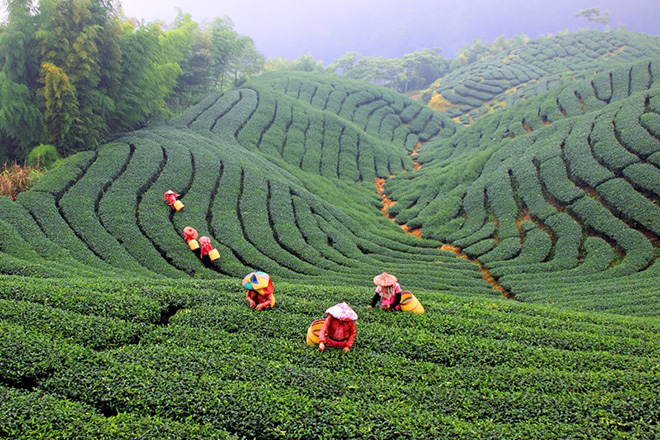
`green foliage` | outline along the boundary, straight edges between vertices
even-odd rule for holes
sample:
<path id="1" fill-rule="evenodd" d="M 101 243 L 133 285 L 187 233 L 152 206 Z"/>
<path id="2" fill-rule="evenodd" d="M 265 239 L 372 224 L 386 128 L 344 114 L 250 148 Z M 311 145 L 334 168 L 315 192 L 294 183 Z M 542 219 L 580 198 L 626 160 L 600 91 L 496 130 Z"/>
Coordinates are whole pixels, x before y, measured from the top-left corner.
<path id="1" fill-rule="evenodd" d="M 33 148 L 28 155 L 26 163 L 33 167 L 37 167 L 50 168 L 60 159 L 55 146 L 48 144 L 42 144 Z"/>
<path id="2" fill-rule="evenodd" d="M 660 103 L 655 60 L 644 59 L 608 68 L 593 57 L 623 61 L 642 56 L 655 39 L 637 40 L 629 33 L 596 34 L 588 32 L 517 45 L 497 42 L 509 56 L 499 59 L 489 49 L 469 65 L 447 96 L 456 99 L 455 116 L 471 121 L 468 127 L 386 88 L 319 73 L 271 72 L 224 93 L 211 93 L 176 119 L 118 136 L 112 143 L 68 157 L 14 201 L 0 197 L 0 434 L 16 438 L 494 438 L 652 438 L 658 435 L 658 279 L 660 275 L 657 126 Z M 131 65 L 136 77 L 156 71 L 156 79 L 144 77 L 144 90 L 157 95 L 170 86 L 176 67 L 206 47 L 191 19 L 181 14 L 172 33 L 153 26 L 121 31 L 133 49 L 156 48 L 151 65 Z M 304 342 L 306 328 L 332 304 L 346 300 L 359 313 L 357 342 L 349 354 L 329 349 L 322 355 Z M 390 313 L 365 308 L 373 294 L 373 277 L 384 270 L 391 273 L 423 303 L 426 314 Z M 276 307 L 258 314 L 247 307 L 240 279 L 252 270 L 266 270 L 275 282 Z M 182 229 L 188 225 L 209 238 L 222 256 L 207 269 L 182 239 Z M 91 50 L 104 8 L 70 4 L 89 25 L 79 46 Z M 71 62 L 89 69 L 90 77 L 67 75 L 75 89 L 98 76 L 120 78 L 78 54 Z M 522 80 L 528 84 L 506 94 L 506 104 L 486 114 L 470 106 L 470 100 L 492 99 Z M 162 201 L 168 188 L 178 193 L 185 207 L 177 213 Z M 592 72 L 561 73 L 562 62 L 580 62 Z M 214 25 L 218 44 L 233 31 L 227 21 Z M 395 202 L 384 216 L 379 177 L 384 178 L 383 195 Z M 404 232 L 398 225 L 421 230 L 421 238 Z M 136 120 L 151 114 L 148 106 L 136 110 Z M 109 57 L 112 46 L 96 46 Z M 53 81 L 69 73 L 53 70 Z M 520 301 L 505 300 L 500 288 Z M 628 48 L 612 56 L 624 41 Z"/>
<path id="3" fill-rule="evenodd" d="M 223 90 L 241 84 L 262 71 L 264 57 L 257 52 L 251 39 L 236 33 L 229 17 L 217 18 L 209 28 L 202 28 L 191 20 L 189 15 L 180 13 L 171 29 L 163 30 L 160 23 L 136 24 L 126 20 L 116 9 L 115 2 L 69 1 L 48 1 L 35 8 L 20 1 L 9 1 L 9 23 L 0 35 L 0 98 L 0 134 L 3 140 L 1 157 L 24 160 L 33 146 L 47 142 L 53 144 L 62 156 L 99 146 L 112 134 L 136 129 L 155 117 L 169 116 L 172 109 L 180 111 L 197 101 L 203 94 L 213 90 Z"/>
<path id="4" fill-rule="evenodd" d="M 445 438 L 519 435 L 559 439 L 588 432 L 598 437 L 614 430 L 652 437 L 658 430 L 646 420 L 656 416 L 657 398 L 655 391 L 658 324 L 653 321 L 602 314 L 588 314 L 476 297 L 461 298 L 433 291 L 414 291 L 426 308 L 426 315 L 390 314 L 361 307 L 371 295 L 371 287 L 327 288 L 276 283 L 277 306 L 272 312 L 256 313 L 246 307 L 239 281 L 201 283 L 197 281 L 158 283 L 143 281 L 116 286 L 107 278 L 90 282 L 68 280 L 82 296 L 93 298 L 94 289 L 128 290 L 134 295 L 114 295 L 114 306 L 127 311 L 140 305 L 133 300 L 168 292 L 198 292 L 194 300 L 167 315 L 166 326 L 136 325 L 116 329 L 128 336 L 132 329 L 140 329 L 139 343 L 94 351 L 97 340 L 85 339 L 87 335 L 102 336 L 88 327 L 72 325 L 79 319 L 92 323 L 121 324 L 119 318 L 102 318 L 97 314 L 81 315 L 67 311 L 67 301 L 53 307 L 18 301 L 16 309 L 3 309 L 12 319 L 2 321 L 0 371 L 3 381 L 0 414 L 17 414 L 0 418 L 2 431 L 25 437 L 43 433 L 53 437 L 73 434 L 67 421 L 75 422 L 77 436 L 84 438 L 106 435 L 131 437 L 146 432 L 174 438 L 231 438 L 284 435 L 290 438 L 364 436 L 367 432 L 374 438 L 439 436 Z M 358 336 L 350 354 L 329 350 L 322 355 L 303 341 L 306 328 L 326 306 L 345 299 L 359 311 Z M 417 417 L 406 417 L 400 402 L 416 412 Z M 52 318 L 27 326 L 38 314 Z M 23 280 L 6 278 L 18 287 Z M 628 405 L 634 395 L 635 407 Z"/>
<path id="5" fill-rule="evenodd" d="M 428 48 L 405 55 L 401 58 L 391 58 L 367 56 L 363 56 L 356 52 L 350 52 L 335 60 L 328 66 L 328 70 L 338 73 L 344 77 L 381 85 L 403 93 L 428 87 L 431 83 L 448 72 L 450 63 L 440 55 L 441 49 L 437 48 L 428 49 Z"/>

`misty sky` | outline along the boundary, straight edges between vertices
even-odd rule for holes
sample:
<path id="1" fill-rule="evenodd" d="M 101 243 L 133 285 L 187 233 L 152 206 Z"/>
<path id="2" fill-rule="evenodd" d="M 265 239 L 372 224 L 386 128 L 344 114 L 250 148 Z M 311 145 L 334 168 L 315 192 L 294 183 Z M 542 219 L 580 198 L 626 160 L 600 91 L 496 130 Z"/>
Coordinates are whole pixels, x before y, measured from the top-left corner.
<path id="1" fill-rule="evenodd" d="M 492 41 L 499 35 L 510 37 L 523 32 L 533 39 L 541 34 L 555 34 L 565 29 L 574 30 L 593 25 L 583 18 L 575 18 L 574 13 L 581 9 L 600 6 L 603 11 L 609 11 L 610 25 L 614 28 L 620 24 L 631 30 L 660 36 L 660 1 L 637 0 L 353 0 L 120 0 L 126 15 L 149 22 L 159 20 L 170 24 L 175 17 L 177 7 L 190 14 L 195 22 L 211 21 L 215 17 L 229 16 L 234 22 L 237 32 L 252 37 L 259 51 L 270 57 L 281 56 L 289 60 L 309 52 L 327 65 L 348 51 L 356 51 L 364 55 L 396 57 L 427 47 L 442 47 L 445 58 L 453 58 L 460 47 L 477 39 Z"/>

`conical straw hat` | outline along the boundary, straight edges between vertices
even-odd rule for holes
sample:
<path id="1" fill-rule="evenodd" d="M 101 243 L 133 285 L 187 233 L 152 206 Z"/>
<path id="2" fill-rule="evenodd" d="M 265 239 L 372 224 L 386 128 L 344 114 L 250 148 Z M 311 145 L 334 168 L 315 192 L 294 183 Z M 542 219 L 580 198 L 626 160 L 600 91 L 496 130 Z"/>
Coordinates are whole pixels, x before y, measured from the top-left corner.
<path id="1" fill-rule="evenodd" d="M 393 275 L 386 273 L 388 272 L 384 272 L 374 277 L 373 281 L 376 285 L 381 286 L 391 286 L 396 284 L 397 282 L 397 278 Z"/>

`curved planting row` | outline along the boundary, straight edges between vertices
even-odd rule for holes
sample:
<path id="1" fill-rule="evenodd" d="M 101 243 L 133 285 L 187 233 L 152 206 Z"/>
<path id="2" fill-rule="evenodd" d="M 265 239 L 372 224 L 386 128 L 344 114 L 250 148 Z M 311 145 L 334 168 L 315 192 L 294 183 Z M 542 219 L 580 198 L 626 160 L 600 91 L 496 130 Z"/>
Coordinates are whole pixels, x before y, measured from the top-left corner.
<path id="1" fill-rule="evenodd" d="M 355 181 L 372 181 L 377 176 L 385 176 L 405 170 L 411 170 L 413 165 L 405 150 L 384 142 L 360 130 L 333 114 L 305 107 L 287 96 L 276 94 L 263 87 L 259 90 L 259 102 L 256 112 L 239 130 L 236 138 L 239 143 L 246 148 L 314 174 L 329 178 Z"/>
<path id="2" fill-rule="evenodd" d="M 465 130 L 459 132 L 448 140 L 426 144 L 414 158 L 424 166 L 420 171 L 393 179 L 387 183 L 386 187 L 389 197 L 399 202 L 388 210 L 390 214 L 397 216 L 397 222 L 417 228 L 425 222 L 427 229 L 440 229 L 436 237 L 444 237 L 447 222 L 456 217 L 465 188 L 482 173 L 485 162 L 496 151 L 501 161 L 514 149 L 522 152 L 536 135 L 535 131 L 553 123 L 570 119 L 564 109 L 559 105 L 558 96 L 579 96 L 581 101 L 579 115 L 588 115 L 602 110 L 611 103 L 608 111 L 616 111 L 618 103 L 622 98 L 612 100 L 613 90 L 620 97 L 657 87 L 658 83 L 654 78 L 660 77 L 660 64 L 656 59 L 621 67 L 597 76 L 593 81 L 584 81 L 568 85 L 482 119 Z M 635 89 L 630 87 L 630 82 L 612 83 L 611 78 L 615 72 L 623 72 L 618 76 L 629 77 L 635 71 L 647 72 L 646 81 L 637 81 Z M 609 93 L 608 100 L 597 99 L 597 86 L 601 80 L 607 81 Z M 641 126 L 648 130 L 655 125 L 653 115 L 640 115 Z M 592 160 L 590 155 L 577 156 L 579 149 L 571 149 L 569 154 L 574 154 L 573 163 L 578 164 Z M 548 149 L 542 154 L 551 154 L 554 148 L 552 139 L 544 139 Z M 602 157 L 604 153 L 599 143 L 594 152 Z M 589 115 L 580 123 L 588 125 Z M 504 145 L 509 147 L 499 151 Z M 600 118 L 606 117 L 606 112 Z"/>
<path id="3" fill-rule="evenodd" d="M 385 313 L 365 308 L 372 290 L 364 285 L 352 288 L 295 286 L 277 283 L 278 306 L 271 312 L 255 313 L 246 306 L 243 293 L 235 281 L 134 281 L 120 287 L 113 279 L 55 281 L 45 290 L 46 281 L 4 276 L 0 285 L 0 419 L 3 432 L 37 436 L 98 438 L 124 436 L 201 439 L 270 438 L 427 438 L 506 438 L 523 437 L 559 439 L 586 436 L 595 438 L 626 437 L 651 438 L 658 433 L 657 357 L 659 328 L 656 322 L 637 318 L 569 312 L 495 299 L 464 298 L 416 289 L 428 313 L 421 315 Z M 322 355 L 304 342 L 306 327 L 330 304 L 345 300 L 358 310 L 357 339 L 349 355 L 329 349 Z M 18 298 L 8 302 L 3 296 L 11 289 Z"/>
<path id="4" fill-rule="evenodd" d="M 482 145 L 484 137 L 501 130 L 484 118 L 459 135 L 471 155 L 465 154 L 431 163 L 412 175 L 394 179 L 386 185 L 389 196 L 398 201 L 388 212 L 397 214 L 397 222 L 422 228 L 422 237 L 446 240 L 483 263 L 504 287 L 523 300 L 528 292 L 553 291 L 577 293 L 576 284 L 587 290 L 624 283 L 620 277 L 638 276 L 646 283 L 655 276 L 660 244 L 660 201 L 657 182 L 660 177 L 660 139 L 658 127 L 660 104 L 660 90 L 649 75 L 637 87 L 648 90 L 634 93 L 624 83 L 627 98 L 613 100 L 597 110 L 565 118 L 548 127 L 533 130 L 491 146 Z M 657 65 L 657 61 L 639 63 L 630 68 L 619 68 L 617 72 L 654 71 Z M 574 88 L 569 87 L 550 93 L 552 97 L 565 95 Z M 592 298 L 598 308 L 604 305 Z M 475 136 L 483 128 L 491 129 Z M 538 293 L 529 297 L 539 299 Z"/>
<path id="5" fill-rule="evenodd" d="M 351 122 L 367 133 L 382 140 L 405 146 L 410 153 L 418 142 L 425 142 L 435 138 L 443 138 L 451 136 L 456 130 L 456 124 L 441 113 L 434 112 L 410 99 L 390 90 L 369 84 L 326 76 L 287 72 L 287 74 L 274 74 L 264 75 L 257 80 L 253 80 L 250 85 L 266 85 L 275 90 L 320 109 L 337 115 L 341 118 Z"/>
<path id="6" fill-rule="evenodd" d="M 461 123 L 468 124 L 488 113 L 491 109 L 509 105 L 547 91 L 566 81 L 568 71 L 578 76 L 568 79 L 592 78 L 594 73 L 621 63 L 630 63 L 645 58 L 657 57 L 660 53 L 660 39 L 622 30 L 603 32 L 584 30 L 578 32 L 552 37 L 542 37 L 529 42 L 517 48 L 504 50 L 495 57 L 488 57 L 460 69 L 441 79 L 432 101 L 434 108 L 443 109 L 449 116 L 459 119 Z"/>
<path id="7" fill-rule="evenodd" d="M 407 236 L 383 217 L 374 222 L 380 211 L 380 201 L 372 191 L 375 174 L 387 176 L 412 164 L 405 150 L 371 136 L 343 119 L 267 89 L 239 89 L 203 103 L 205 110 L 175 120 L 169 125 L 137 131 L 99 149 L 85 161 L 73 158 L 55 172 L 65 178 L 42 181 L 36 189 L 22 195 L 21 199 L 45 235 L 61 236 L 55 243 L 65 247 L 78 267 L 116 268 L 119 276 L 203 277 L 240 276 L 252 270 L 264 270 L 276 277 L 316 284 L 339 284 L 362 283 L 384 269 L 399 274 L 403 281 L 416 280 L 417 285 L 462 292 L 491 292 L 475 265 L 439 249 L 440 243 Z M 209 236 L 222 257 L 207 271 L 181 238 L 184 226 L 194 226 L 200 235 Z M 161 199 L 168 188 L 180 193 L 185 209 L 174 213 Z M 20 234 L 14 233 L 19 238 L 15 248 L 8 248 L 5 273 L 17 273 Z M 66 276 L 56 264 L 43 276 Z M 259 120 L 269 120 L 265 127 L 256 130 Z M 265 109 L 270 103 L 275 114 L 269 116 Z M 40 258 L 36 252 L 30 260 L 37 262 Z M 404 116 L 414 123 L 414 113 Z M 92 277 L 96 271 L 79 272 Z M 311 147 L 320 140 L 321 149 Z"/>
<path id="8" fill-rule="evenodd" d="M 587 80 L 564 82 L 546 93 L 523 101 L 517 101 L 515 106 L 501 110 L 497 114 L 479 119 L 466 130 L 462 130 L 449 139 L 430 142 L 424 146 L 414 158 L 423 165 L 439 163 L 444 165 L 463 154 L 469 154 L 489 148 L 494 144 L 503 144 L 551 124 L 573 117 L 602 110 L 608 105 L 626 98 L 633 94 L 656 87 L 660 78 L 660 59 L 656 58 L 607 70 Z M 654 125 L 648 120 L 646 125 Z"/>

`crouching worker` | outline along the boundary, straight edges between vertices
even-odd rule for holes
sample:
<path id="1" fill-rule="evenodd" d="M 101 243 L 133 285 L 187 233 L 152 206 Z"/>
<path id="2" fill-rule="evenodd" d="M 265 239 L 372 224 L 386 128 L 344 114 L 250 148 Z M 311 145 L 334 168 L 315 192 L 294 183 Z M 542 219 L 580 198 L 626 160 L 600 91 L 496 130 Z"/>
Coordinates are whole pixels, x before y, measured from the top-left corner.
<path id="1" fill-rule="evenodd" d="M 184 207 L 183 203 L 179 200 L 180 195 L 171 190 L 167 190 L 164 196 L 164 200 L 166 204 L 167 204 L 174 210 L 179 211 Z"/>
<path id="2" fill-rule="evenodd" d="M 257 310 L 263 310 L 272 308 L 275 304 L 275 298 L 273 294 L 274 288 L 272 281 L 269 275 L 261 271 L 255 271 L 245 276 L 242 282 L 243 287 L 247 288 L 246 297 L 250 308 Z"/>
<path id="3" fill-rule="evenodd" d="M 198 235 L 197 230 L 189 226 L 188 226 L 183 229 L 184 240 L 194 254 L 198 257 L 200 257 L 201 249 L 199 242 L 197 241 Z"/>
<path id="4" fill-rule="evenodd" d="M 401 296 L 402 290 L 400 286 L 397 282 L 397 278 L 386 272 L 384 272 L 374 278 L 373 281 L 376 285 L 375 294 L 368 308 L 373 308 L 380 298 L 382 310 L 401 310 Z"/>
<path id="5" fill-rule="evenodd" d="M 356 334 L 355 322 L 358 318 L 358 316 L 347 303 L 343 302 L 331 307 L 325 311 L 327 316 L 323 325 L 319 333 L 319 349 L 322 353 L 326 346 L 333 347 L 342 348 L 345 353 L 348 353 L 353 345 Z"/>
<path id="6" fill-rule="evenodd" d="M 199 240 L 199 244 L 201 248 L 199 255 L 205 267 L 209 268 L 212 261 L 214 261 L 219 258 L 219 253 L 216 249 L 212 247 L 210 239 L 206 236 L 202 236 Z"/>

